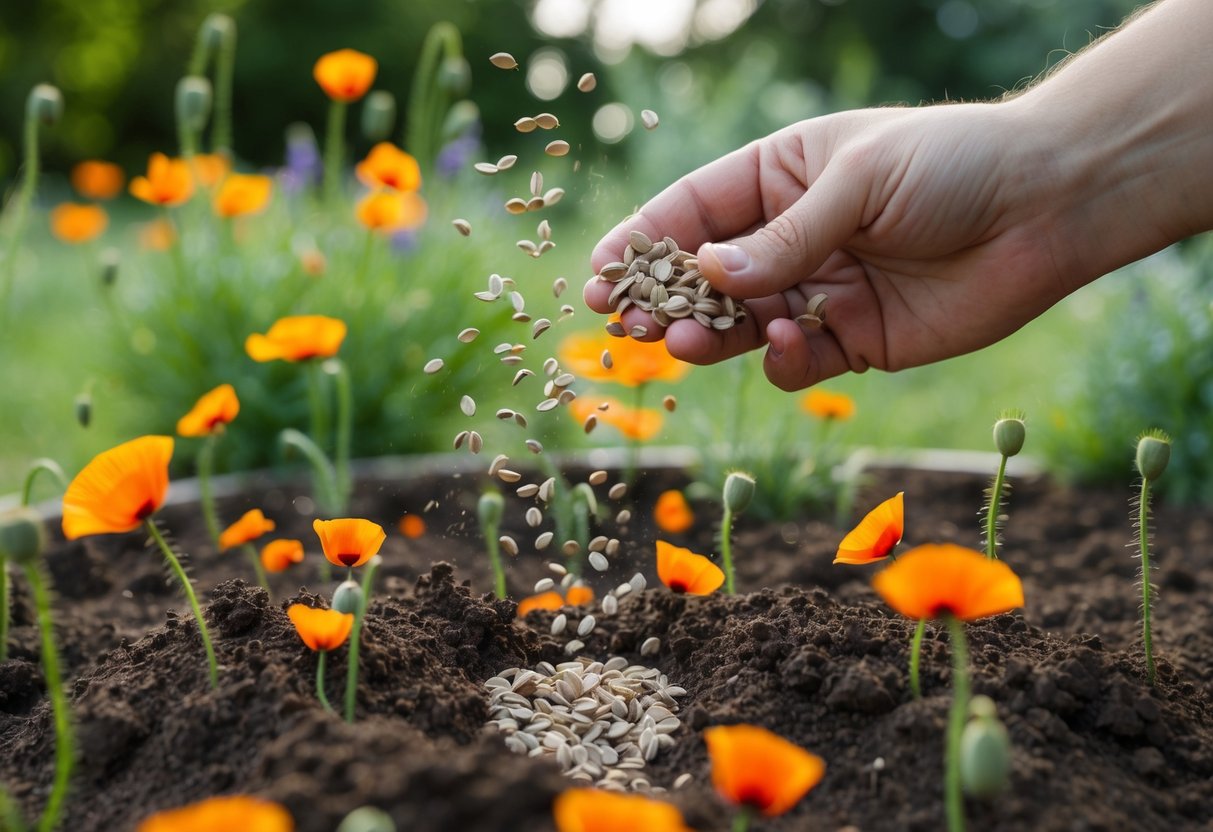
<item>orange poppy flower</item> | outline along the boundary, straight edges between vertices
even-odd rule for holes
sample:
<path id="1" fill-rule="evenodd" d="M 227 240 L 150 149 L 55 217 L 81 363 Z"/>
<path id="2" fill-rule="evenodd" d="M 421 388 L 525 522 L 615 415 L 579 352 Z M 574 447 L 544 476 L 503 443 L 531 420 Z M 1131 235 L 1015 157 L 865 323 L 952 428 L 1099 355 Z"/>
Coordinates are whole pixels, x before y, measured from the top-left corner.
<path id="1" fill-rule="evenodd" d="M 275 322 L 265 335 L 255 333 L 248 336 L 245 343 L 246 352 L 254 361 L 263 362 L 279 359 L 290 361 L 299 361 L 315 358 L 329 358 L 337 353 L 347 332 L 347 326 L 343 321 L 325 316 L 303 316 L 284 317 Z"/>
<path id="2" fill-rule="evenodd" d="M 73 188 L 83 197 L 96 200 L 106 200 L 114 198 L 120 193 L 125 182 L 125 176 L 121 167 L 113 163 L 96 160 L 91 160 L 78 163 L 73 167 L 70 177 Z"/>
<path id="3" fill-rule="evenodd" d="M 655 381 L 676 382 L 690 370 L 690 365 L 670 356 L 664 341 L 644 342 L 629 338 L 615 338 L 605 334 L 600 335 L 576 334 L 566 337 L 561 343 L 559 350 L 560 361 L 575 375 L 597 381 L 618 383 L 631 387 Z M 609 349 L 612 358 L 610 371 L 602 366 L 602 352 Z"/>
<path id="4" fill-rule="evenodd" d="M 569 788 L 556 797 L 553 806 L 553 815 L 558 832 L 684 832 L 691 832 L 678 809 L 673 805 L 638 795 L 621 794 L 589 788 Z"/>
<path id="5" fill-rule="evenodd" d="M 213 187 L 226 177 L 231 166 L 228 158 L 220 154 L 195 154 L 190 161 L 191 170 L 198 183 L 208 189 Z"/>
<path id="6" fill-rule="evenodd" d="M 329 651 L 341 646 L 349 636 L 354 622 L 354 615 L 350 613 L 342 613 L 336 610 L 312 608 L 303 604 L 295 603 L 288 608 L 287 613 L 299 636 L 310 649 L 320 651 Z"/>
<path id="7" fill-rule="evenodd" d="M 565 601 L 567 605 L 576 606 L 589 604 L 593 601 L 595 596 L 594 591 L 590 587 L 583 585 L 574 585 L 568 589 L 565 595 Z"/>
<path id="8" fill-rule="evenodd" d="M 374 146 L 366 158 L 356 165 L 356 173 L 359 179 L 369 187 L 384 187 L 403 192 L 414 191 L 421 187 L 421 174 L 419 164 L 415 158 L 390 142 L 380 142 Z"/>
<path id="9" fill-rule="evenodd" d="M 887 557 L 901 540 L 904 532 L 904 519 L 903 492 L 898 492 L 895 496 L 881 503 L 866 515 L 860 523 L 844 537 L 838 548 L 834 563 L 859 564 L 870 563 Z"/>
<path id="10" fill-rule="evenodd" d="M 725 581 L 725 576 L 722 570 L 704 556 L 693 553 L 687 548 L 676 547 L 659 539 L 656 543 L 657 555 L 657 569 L 660 580 L 674 593 L 681 594 L 708 595 L 718 589 Z"/>
<path id="11" fill-rule="evenodd" d="M 356 567 L 364 564 L 377 553 L 386 538 L 386 534 L 381 526 L 368 520 L 348 518 L 350 519 L 318 520 L 313 521 L 313 527 L 320 540 L 326 558 L 335 565 L 345 567 Z"/>
<path id="12" fill-rule="evenodd" d="M 689 505 L 681 491 L 672 489 L 665 491 L 659 495 L 655 505 L 653 514 L 655 523 L 661 531 L 672 534 L 678 534 L 686 531 L 692 527 L 694 522 L 694 515 Z"/>
<path id="13" fill-rule="evenodd" d="M 64 203 L 55 207 L 50 214 L 51 232 L 64 243 L 77 244 L 88 242 L 98 237 L 107 227 L 108 217 L 104 209 L 99 206 L 90 204 Z"/>
<path id="14" fill-rule="evenodd" d="M 272 188 L 272 181 L 269 176 L 233 174 L 225 179 L 214 199 L 213 205 L 215 213 L 220 217 L 229 218 L 257 213 L 264 210 L 269 201 Z"/>
<path id="15" fill-rule="evenodd" d="M 422 537 L 426 531 L 426 524 L 424 519 L 420 515 L 414 514 L 405 514 L 398 523 L 398 527 L 402 535 L 410 539 L 416 539 Z"/>
<path id="16" fill-rule="evenodd" d="M 304 561 L 304 549 L 301 541 L 294 539 L 278 539 L 272 541 L 262 548 L 260 555 L 262 565 L 268 573 L 276 573 L 284 571 L 292 565 Z"/>
<path id="17" fill-rule="evenodd" d="M 227 832 L 238 829 L 244 832 L 292 832 L 295 828 L 291 815 L 282 805 L 251 796 L 235 795 L 231 796 L 214 797 L 176 809 L 157 813 L 146 819 L 139 826 L 136 832 Z"/>
<path id="18" fill-rule="evenodd" d="M 914 548 L 898 558 L 894 563 L 875 576 L 872 586 L 891 608 L 911 619 L 933 619 L 948 615 L 967 621 L 1002 613 L 1023 605 L 1024 599 L 1021 581 L 1004 562 L 987 558 L 983 553 L 953 544 L 930 544 Z"/>
<path id="19" fill-rule="evenodd" d="M 63 499 L 62 527 L 66 539 L 74 540 L 87 535 L 126 532 L 136 528 L 163 504 L 168 488 L 168 467 L 173 451 L 174 439 L 166 436 L 144 436 L 119 445 L 98 455 L 81 470 L 68 486 Z"/>
<path id="20" fill-rule="evenodd" d="M 823 420 L 832 421 L 840 421 L 849 419 L 854 416 L 856 409 L 854 400 L 845 394 L 831 392 L 817 389 L 813 389 L 800 399 L 801 408 L 808 413 Z"/>
<path id="21" fill-rule="evenodd" d="M 140 247 L 148 251 L 165 251 L 172 245 L 176 238 L 176 233 L 172 223 L 165 219 L 162 218 L 143 224 L 139 227 L 138 235 Z"/>
<path id="22" fill-rule="evenodd" d="M 825 764 L 821 758 L 760 727 L 749 725 L 708 727 L 703 733 L 711 762 L 713 784 L 720 795 L 733 804 L 754 809 L 767 816 L 781 815 L 791 809 L 824 776 Z"/>
<path id="23" fill-rule="evenodd" d="M 664 420 L 661 411 L 647 408 L 630 408 L 618 400 L 610 397 L 579 396 L 568 405 L 570 414 L 580 422 L 584 422 L 590 415 L 594 415 L 599 421 L 615 428 L 627 438 L 639 441 L 648 441 L 660 432 Z M 608 405 L 607 409 L 600 410 L 602 404 Z"/>
<path id="24" fill-rule="evenodd" d="M 240 405 L 233 386 L 229 384 L 222 384 L 202 396 L 188 413 L 177 422 L 177 433 L 186 437 L 195 437 L 206 436 L 214 433 L 223 426 L 232 422 L 239 412 Z"/>
<path id="25" fill-rule="evenodd" d="M 313 77 L 331 99 L 341 102 L 351 102 L 362 98 L 374 82 L 378 65 L 376 60 L 370 56 L 352 49 L 342 49 L 324 55 L 314 64 Z"/>
<path id="26" fill-rule="evenodd" d="M 219 541 L 220 550 L 225 551 L 232 548 L 252 541 L 275 529 L 275 522 L 266 518 L 261 509 L 254 509 L 247 512 L 238 520 L 223 531 L 220 536 Z"/>
<path id="27" fill-rule="evenodd" d="M 557 591 L 551 591 L 540 594 L 529 596 L 520 600 L 517 607 L 517 617 L 524 617 L 530 612 L 536 610 L 556 610 L 564 606 L 564 598 Z"/>
<path id="28" fill-rule="evenodd" d="M 423 224 L 427 216 L 428 208 L 423 198 L 412 192 L 380 191 L 369 194 L 358 203 L 356 211 L 359 221 L 370 230 L 388 233 L 416 228 Z"/>
<path id="29" fill-rule="evenodd" d="M 130 184 L 130 192 L 137 198 L 153 205 L 170 206 L 180 205 L 189 199 L 194 189 L 193 178 L 185 161 L 178 159 L 170 159 L 162 153 L 155 153 L 150 157 L 147 175 L 135 177 Z"/>

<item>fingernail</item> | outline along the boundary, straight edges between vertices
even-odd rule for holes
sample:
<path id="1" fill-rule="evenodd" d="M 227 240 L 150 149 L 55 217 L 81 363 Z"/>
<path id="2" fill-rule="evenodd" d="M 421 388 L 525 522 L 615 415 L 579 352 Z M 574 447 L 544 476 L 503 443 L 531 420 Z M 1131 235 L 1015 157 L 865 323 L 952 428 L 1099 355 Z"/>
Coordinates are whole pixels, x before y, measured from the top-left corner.
<path id="1" fill-rule="evenodd" d="M 748 268 L 751 262 L 751 258 L 746 250 L 738 246 L 730 244 L 712 244 L 710 250 L 725 271 L 734 273 L 743 271 Z"/>

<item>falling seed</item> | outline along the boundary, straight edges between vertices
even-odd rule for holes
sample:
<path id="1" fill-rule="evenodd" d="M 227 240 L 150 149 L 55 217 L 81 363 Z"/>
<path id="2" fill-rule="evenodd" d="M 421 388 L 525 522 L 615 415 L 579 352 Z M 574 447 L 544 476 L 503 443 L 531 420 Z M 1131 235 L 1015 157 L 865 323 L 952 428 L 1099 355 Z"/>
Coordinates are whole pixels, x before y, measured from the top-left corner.
<path id="1" fill-rule="evenodd" d="M 543 520 L 543 515 L 540 509 L 533 506 L 528 508 L 525 516 L 525 520 L 528 526 L 534 528 L 540 526 Z M 541 590 L 535 590 L 538 592 Z"/>
<path id="2" fill-rule="evenodd" d="M 439 505 L 438 501 L 431 499 L 427 503 L 423 510 L 424 513 L 428 513 Z"/>
<path id="3" fill-rule="evenodd" d="M 477 454 L 481 451 L 483 444 L 483 440 L 481 435 L 477 431 L 473 430 L 469 435 L 469 448 L 473 454 Z"/>
<path id="4" fill-rule="evenodd" d="M 544 204 L 548 206 L 553 206 L 561 200 L 565 194 L 565 190 L 562 188 L 556 187 L 558 188 L 553 188 L 544 193 L 541 199 Z"/>
<path id="5" fill-rule="evenodd" d="M 466 219 L 458 218 L 452 221 L 453 226 L 462 236 L 469 237 L 472 231 L 472 227 Z"/>
<path id="6" fill-rule="evenodd" d="M 607 615 L 615 615 L 618 609 L 618 598 L 614 595 L 608 595 L 603 598 L 602 605 L 603 613 Z"/>
<path id="7" fill-rule="evenodd" d="M 560 374 L 553 379 L 554 386 L 558 388 L 563 388 L 571 386 L 576 381 L 576 377 L 571 373 L 565 372 Z"/>
<path id="8" fill-rule="evenodd" d="M 528 425 L 526 417 L 522 414 L 518 412 L 515 412 L 513 418 L 516 424 L 525 429 Z"/>
<path id="9" fill-rule="evenodd" d="M 607 543 L 603 551 L 609 557 L 615 557 L 618 553 L 621 543 L 619 539 L 615 538 L 610 538 Z"/>
<path id="10" fill-rule="evenodd" d="M 424 365 L 423 370 L 426 374 L 434 374 L 442 370 L 444 366 L 444 360 L 436 358 L 430 360 Z"/>
<path id="11" fill-rule="evenodd" d="M 547 412 L 553 410 L 560 404 L 558 399 L 549 397 L 540 402 L 536 407 L 536 410 L 540 412 Z"/>
<path id="12" fill-rule="evenodd" d="M 654 655 L 660 650 L 661 642 L 659 638 L 655 637 L 648 637 L 642 644 L 640 648 L 640 654 L 643 656 L 650 656 Z"/>
<path id="13" fill-rule="evenodd" d="M 503 550 L 510 556 L 517 556 L 519 551 L 518 545 L 514 539 L 506 534 L 499 537 L 498 542 Z"/>
<path id="14" fill-rule="evenodd" d="M 486 302 L 494 302 L 499 296 L 499 295 L 486 291 L 480 291 L 473 293 L 473 296 L 479 300 Z"/>
<path id="15" fill-rule="evenodd" d="M 562 140 L 556 140 L 549 143 L 545 148 L 545 153 L 554 157 L 562 157 L 568 154 L 570 149 L 569 142 Z"/>
<path id="16" fill-rule="evenodd" d="M 540 490 L 538 494 L 539 499 L 545 503 L 550 503 L 555 493 L 555 488 L 556 482 L 555 477 L 550 477 L 540 484 Z"/>
<path id="17" fill-rule="evenodd" d="M 599 535 L 591 540 L 588 545 L 588 549 L 592 552 L 602 552 L 605 548 L 608 541 L 607 537 L 603 535 Z"/>
<path id="18" fill-rule="evenodd" d="M 616 516 L 615 521 L 617 525 L 624 526 L 631 520 L 631 512 L 627 509 L 622 509 Z"/>
<path id="19" fill-rule="evenodd" d="M 495 175 L 500 170 L 497 166 L 491 163 L 483 162 L 473 164 L 474 170 L 485 175 Z"/>
<path id="20" fill-rule="evenodd" d="M 532 173 L 530 181 L 530 189 L 533 196 L 537 197 L 541 197 L 543 192 L 543 178 L 542 173 L 536 171 Z"/>
<path id="21" fill-rule="evenodd" d="M 544 578 L 536 582 L 533 590 L 535 594 L 538 594 L 552 590 L 555 586 L 555 581 L 551 578 Z"/>
<path id="22" fill-rule="evenodd" d="M 630 581 L 633 591 L 638 593 L 644 591 L 647 586 L 647 581 L 643 574 L 638 572 L 634 574 Z"/>
<path id="23" fill-rule="evenodd" d="M 523 379 L 534 375 L 533 371 L 525 368 L 519 370 L 515 375 L 512 382 L 512 386 L 517 386 Z"/>
<path id="24" fill-rule="evenodd" d="M 611 487 L 608 492 L 608 497 L 613 500 L 619 500 L 627 493 L 628 487 L 626 483 L 622 482 L 618 482 Z"/>
<path id="25" fill-rule="evenodd" d="M 673 783 L 673 788 L 677 790 L 685 787 L 691 783 L 693 779 L 692 773 L 687 772 L 678 776 Z"/>
<path id="26" fill-rule="evenodd" d="M 563 613 L 556 615 L 552 622 L 550 631 L 553 636 L 561 635 L 565 630 L 567 626 L 567 615 Z M 546 579 L 550 582 L 554 584 L 550 579 Z"/>
<path id="27" fill-rule="evenodd" d="M 580 544 L 575 540 L 570 539 L 565 541 L 562 545 L 562 550 L 566 556 L 572 557 L 579 553 L 581 549 Z"/>
<path id="28" fill-rule="evenodd" d="M 566 389 L 561 391 L 558 397 L 558 402 L 563 405 L 566 405 L 572 402 L 576 397 L 576 392 Z"/>
<path id="29" fill-rule="evenodd" d="M 646 130 L 654 130 L 659 124 L 659 117 L 654 111 L 647 109 L 641 110 L 641 121 Z"/>
<path id="30" fill-rule="evenodd" d="M 628 582 L 624 582 L 617 587 L 614 591 L 614 595 L 621 598 L 625 596 L 633 591 L 632 585 Z"/>
<path id="31" fill-rule="evenodd" d="M 591 615 L 586 615 L 581 621 L 578 626 L 577 631 L 578 636 L 583 637 L 583 638 L 589 635 L 593 630 L 596 624 L 596 619 Z"/>
<path id="32" fill-rule="evenodd" d="M 526 323 L 531 320 L 531 316 L 525 312 L 517 312 L 512 314 L 511 319 L 517 322 Z M 522 359 L 518 356 L 510 356 L 508 357 L 515 360 L 507 361 L 503 359 L 503 363 L 512 364 L 520 363 Z"/>
<path id="33" fill-rule="evenodd" d="M 604 470 L 596 470 L 590 474 L 587 480 L 589 484 L 595 486 L 603 484 L 608 479 L 608 472 Z"/>
<path id="34" fill-rule="evenodd" d="M 568 287 L 568 281 L 563 277 L 559 277 L 554 280 L 552 287 L 553 295 L 558 299 Z"/>
<path id="35" fill-rule="evenodd" d="M 554 562 L 549 562 L 547 565 L 548 569 L 557 575 L 562 577 L 568 574 L 568 570 L 562 565 Z"/>
<path id="36" fill-rule="evenodd" d="M 593 72 L 587 72 L 581 76 L 577 83 L 577 89 L 583 93 L 587 93 L 592 91 L 596 88 L 597 80 Z"/>
<path id="37" fill-rule="evenodd" d="M 610 407 L 610 402 L 601 402 L 597 407 L 598 411 L 606 412 Z"/>
<path id="38" fill-rule="evenodd" d="M 495 67 L 506 70 L 517 69 L 518 63 L 512 55 L 506 52 L 499 52 L 490 56 L 489 60 Z"/>
<path id="39" fill-rule="evenodd" d="M 534 118 L 526 117 L 521 117 L 514 124 L 517 131 L 524 133 L 531 133 L 539 126 Z"/>
<path id="40" fill-rule="evenodd" d="M 677 405 L 677 399 L 672 395 L 665 395 L 662 401 L 663 407 L 669 412 L 675 412 Z"/>
<path id="41" fill-rule="evenodd" d="M 555 115 L 544 112 L 534 117 L 534 120 L 539 127 L 545 130 L 550 130 L 559 127 L 560 123 Z"/>
<path id="42" fill-rule="evenodd" d="M 536 211 L 545 207 L 545 202 L 543 196 L 535 196 L 526 202 L 526 211 Z"/>
<path id="43" fill-rule="evenodd" d="M 511 291 L 509 294 L 509 299 L 516 312 L 522 312 L 525 306 L 525 300 L 519 291 Z"/>
<path id="44" fill-rule="evenodd" d="M 598 420 L 594 414 L 590 414 L 585 420 L 583 424 L 584 433 L 589 434 L 596 428 Z"/>
<path id="45" fill-rule="evenodd" d="M 605 330 L 610 336 L 623 338 L 627 332 L 621 323 L 617 321 L 612 321 L 605 325 Z"/>
<path id="46" fill-rule="evenodd" d="M 460 402 L 461 411 L 468 417 L 474 416 L 476 412 L 476 404 L 473 398 L 467 395 L 463 395 Z"/>
<path id="47" fill-rule="evenodd" d="M 480 333 L 480 329 L 470 327 L 462 330 L 457 337 L 460 342 L 467 343 L 471 343 L 477 338 Z"/>
<path id="48" fill-rule="evenodd" d="M 538 485 L 533 483 L 521 486 L 516 489 L 516 493 L 518 497 L 526 499 L 535 496 L 538 491 Z"/>
<path id="49" fill-rule="evenodd" d="M 534 255 L 537 251 L 537 247 L 535 243 L 529 240 L 520 240 L 516 242 L 516 246 L 521 250 L 529 254 Z"/>
<path id="50" fill-rule="evenodd" d="M 488 475 L 491 477 L 496 475 L 501 468 L 509 459 L 508 455 L 504 454 L 497 454 L 492 461 L 488 469 Z"/>
<path id="51" fill-rule="evenodd" d="M 497 472 L 498 478 L 507 483 L 512 484 L 521 481 L 521 473 L 508 469 L 502 469 Z"/>
<path id="52" fill-rule="evenodd" d="M 459 450 L 470 434 L 469 430 L 463 430 L 456 435 L 453 442 L 453 446 L 455 450 Z"/>
<path id="53" fill-rule="evenodd" d="M 562 319 L 569 316 L 573 315 L 575 310 L 571 305 L 565 304 L 561 306 L 561 315 Z"/>
<path id="54" fill-rule="evenodd" d="M 536 339 L 551 327 L 552 323 L 548 318 L 539 318 L 534 324 L 532 328 L 532 338 Z"/>
<path id="55" fill-rule="evenodd" d="M 518 157 L 515 155 L 508 155 L 501 157 L 496 164 L 497 169 L 501 171 L 510 169 L 515 163 Z"/>
<path id="56" fill-rule="evenodd" d="M 526 439 L 525 443 L 528 449 L 533 453 L 537 455 L 543 453 L 543 445 L 538 440 L 530 439 Z"/>
<path id="57" fill-rule="evenodd" d="M 552 232 L 550 224 L 548 220 L 544 218 L 537 226 L 537 236 L 539 236 L 542 241 L 550 241 Z"/>
<path id="58" fill-rule="evenodd" d="M 554 533 L 550 531 L 542 533 L 536 538 L 535 545 L 536 550 L 542 551 L 548 547 L 554 538 Z"/>
<path id="59" fill-rule="evenodd" d="M 543 369 L 546 375 L 551 376 L 557 372 L 559 368 L 559 362 L 553 357 L 548 357 L 543 364 Z"/>
<path id="60" fill-rule="evenodd" d="M 565 647 L 565 654 L 572 655 L 584 649 L 585 645 L 581 640 L 575 639 L 567 643 Z"/>
<path id="61" fill-rule="evenodd" d="M 644 326 L 639 324 L 632 326 L 628 333 L 632 338 L 637 339 L 643 338 L 648 333 L 648 329 Z"/>
<path id="62" fill-rule="evenodd" d="M 609 562 L 605 556 L 599 552 L 591 552 L 588 556 L 588 561 L 595 570 L 601 572 L 606 571 L 609 567 Z"/>
<path id="63" fill-rule="evenodd" d="M 527 202 L 519 198 L 512 198 L 505 203 L 505 209 L 511 214 L 517 215 L 527 212 Z"/>

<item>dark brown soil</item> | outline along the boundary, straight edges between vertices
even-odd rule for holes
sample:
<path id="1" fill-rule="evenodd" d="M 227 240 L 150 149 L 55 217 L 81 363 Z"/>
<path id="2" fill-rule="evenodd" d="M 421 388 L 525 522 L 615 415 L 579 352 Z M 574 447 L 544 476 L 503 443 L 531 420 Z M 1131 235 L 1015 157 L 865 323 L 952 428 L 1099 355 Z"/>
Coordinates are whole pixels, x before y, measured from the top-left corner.
<path id="1" fill-rule="evenodd" d="M 55 614 L 78 737 L 80 759 L 63 830 L 127 830 L 151 812 L 221 793 L 256 793 L 285 803 L 303 832 L 331 832 L 346 812 L 367 802 L 388 809 L 403 831 L 551 830 L 550 800 L 567 782 L 554 767 L 512 754 L 481 728 L 488 711 L 480 683 L 502 668 L 561 660 L 563 644 L 548 635 L 549 612 L 516 621 L 513 602 L 482 597 L 490 581 L 473 522 L 475 493 L 464 479 L 365 484 L 354 509 L 390 527 L 378 595 L 368 615 L 357 723 L 350 725 L 322 711 L 314 695 L 315 656 L 300 644 L 283 611 L 291 600 L 318 601 L 299 584 L 320 588 L 314 562 L 274 578 L 275 599 L 243 582 L 252 576 L 241 554 L 214 555 L 189 507 L 164 511 L 162 519 L 189 552 L 223 669 L 218 691 L 209 689 L 198 631 L 157 557 L 137 534 L 57 545 L 48 558 L 59 600 Z M 1015 484 L 1003 557 L 1024 578 L 1027 609 L 969 626 L 975 690 L 995 698 L 1015 746 L 1012 789 L 994 802 L 967 806 L 972 830 L 1208 830 L 1213 819 L 1213 522 L 1207 511 L 1159 510 L 1155 518 L 1157 686 L 1146 685 L 1140 648 L 1139 595 L 1128 494 L 1078 493 L 1034 480 Z M 830 564 L 841 531 L 819 519 L 785 527 L 740 524 L 736 547 L 741 595 L 688 598 L 651 587 L 640 599 L 630 597 L 587 638 L 586 656 L 619 655 L 657 666 L 687 690 L 677 744 L 648 767 L 652 783 L 668 786 L 685 771 L 694 783 L 672 794 L 694 829 L 727 830 L 728 814 L 713 794 L 700 729 L 713 724 L 745 721 L 763 725 L 826 758 L 827 777 L 792 813 L 757 829 L 937 830 L 942 828 L 942 738 L 951 687 L 947 638 L 929 628 L 923 663 L 924 699 L 912 700 L 905 673 L 911 625 L 882 607 L 867 586 L 873 570 Z M 53 745 L 28 596 L 18 580 L 10 661 L 0 666 L 0 778 L 31 817 L 42 807 L 51 780 Z M 984 481 L 966 475 L 882 472 L 856 503 L 861 511 L 898 489 L 906 491 L 907 543 L 951 540 L 975 546 Z M 677 477 L 651 474 L 634 491 L 636 519 L 623 536 L 626 555 L 594 584 L 601 593 L 640 568 L 652 577 L 653 532 L 642 508 Z M 314 550 L 310 523 L 281 490 L 221 505 L 226 520 L 257 504 Z M 525 548 L 511 568 L 511 589 L 520 596 L 544 573 L 543 559 Z M 408 541 L 393 530 L 402 511 L 419 511 L 436 496 L 426 537 Z M 695 532 L 678 542 L 714 552 L 709 506 L 703 505 Z M 330 657 L 329 697 L 339 703 L 344 685 L 345 648 Z M 529 541 L 520 501 L 507 509 L 506 529 Z M 658 657 L 640 660 L 639 643 L 654 634 L 664 641 Z M 887 765 L 875 781 L 870 765 L 879 756 Z"/>

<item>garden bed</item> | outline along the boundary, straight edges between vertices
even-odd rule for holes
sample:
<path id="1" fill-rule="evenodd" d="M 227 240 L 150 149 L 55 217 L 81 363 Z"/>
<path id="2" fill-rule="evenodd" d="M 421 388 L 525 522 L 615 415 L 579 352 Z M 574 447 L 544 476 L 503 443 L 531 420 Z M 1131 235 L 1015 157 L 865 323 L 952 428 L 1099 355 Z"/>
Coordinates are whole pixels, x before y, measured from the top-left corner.
<path id="1" fill-rule="evenodd" d="M 210 690 L 198 631 L 157 554 L 136 534 L 56 544 L 48 558 L 58 597 L 55 615 L 77 732 L 80 758 L 62 829 L 127 830 L 153 811 L 221 793 L 255 793 L 286 804 L 302 832 L 331 832 L 346 812 L 367 802 L 388 809 L 402 830 L 551 830 L 551 799 L 570 782 L 552 765 L 510 753 L 498 735 L 482 729 L 489 713 L 484 681 L 506 668 L 563 662 L 569 635 L 550 636 L 551 611 L 516 620 L 513 602 L 485 598 L 492 581 L 475 522 L 475 492 L 468 479 L 445 476 L 398 482 L 361 481 L 351 514 L 380 521 L 390 532 L 365 631 L 357 723 L 350 725 L 321 710 L 314 693 L 315 655 L 302 646 L 283 609 L 320 587 L 308 504 L 280 488 L 220 501 L 225 519 L 255 505 L 279 522 L 278 534 L 304 539 L 309 559 L 272 580 L 273 600 L 253 584 L 251 569 L 239 553 L 213 554 L 195 506 L 169 506 L 160 516 L 191 559 L 190 569 L 212 625 L 222 671 L 218 691 Z M 923 700 L 912 699 L 905 672 L 912 624 L 883 607 L 869 587 L 871 568 L 831 565 L 841 531 L 820 518 L 769 525 L 743 519 L 736 535 L 739 595 L 673 596 L 653 578 L 653 530 L 645 509 L 662 489 L 684 484 L 677 473 L 644 475 L 627 499 L 635 511 L 609 572 L 587 576 L 600 596 L 639 569 L 650 577 L 648 591 L 623 597 L 616 615 L 601 614 L 580 655 L 599 660 L 615 655 L 655 667 L 684 689 L 675 742 L 644 769 L 649 782 L 668 789 L 685 772 L 692 782 L 668 794 L 700 832 L 728 829 L 728 815 L 713 793 L 700 728 L 741 721 L 760 724 L 825 758 L 826 777 L 789 816 L 756 824 L 759 829 L 935 830 L 943 827 L 942 740 L 951 687 L 946 636 L 929 626 L 923 661 Z M 1157 686 L 1148 687 L 1140 647 L 1139 594 L 1128 494 L 1073 492 L 1042 479 L 1015 480 L 1002 558 L 1023 578 L 1026 609 L 969 625 L 974 691 L 995 699 L 1013 741 L 1012 787 L 1001 799 L 967 807 L 973 829 L 1037 830 L 1206 829 L 1213 815 L 1213 521 L 1207 511 L 1157 510 L 1155 521 Z M 37 660 L 37 635 L 24 585 L 17 581 L 12 659 L 0 668 L 0 779 L 30 816 L 41 807 L 53 776 L 53 733 Z M 961 474 L 883 470 L 859 494 L 861 510 L 899 490 L 906 491 L 906 541 L 976 544 L 984 478 Z M 512 596 L 524 596 L 547 569 L 526 544 L 508 568 Z M 715 552 L 710 507 L 703 505 L 691 535 L 668 538 L 698 552 Z M 502 531 L 529 542 L 523 503 L 510 495 Z M 401 514 L 425 511 L 427 534 L 409 540 L 394 531 Z M 345 647 L 330 662 L 330 697 L 343 687 Z M 640 657 L 639 644 L 655 635 L 663 644 L 655 656 Z"/>

